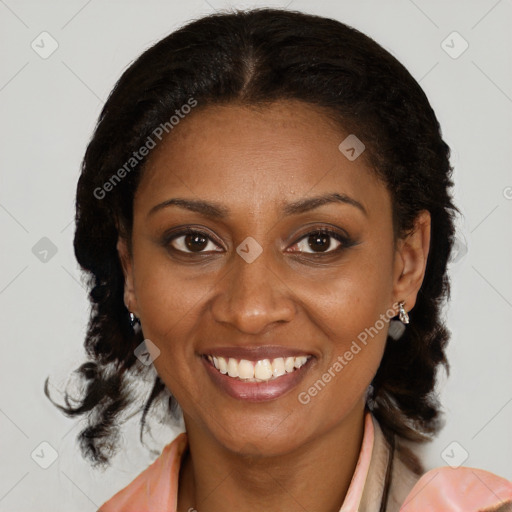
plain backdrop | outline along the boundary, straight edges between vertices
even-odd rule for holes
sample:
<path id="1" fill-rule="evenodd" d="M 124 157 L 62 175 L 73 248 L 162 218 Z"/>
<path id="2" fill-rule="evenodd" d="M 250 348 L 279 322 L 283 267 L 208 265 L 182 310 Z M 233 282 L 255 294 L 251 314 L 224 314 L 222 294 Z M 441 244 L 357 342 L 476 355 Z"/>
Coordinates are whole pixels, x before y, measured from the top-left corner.
<path id="1" fill-rule="evenodd" d="M 51 391 L 56 399 L 74 369 L 84 361 L 83 341 L 89 306 L 72 249 L 74 196 L 81 160 L 102 105 L 120 74 L 142 51 L 184 23 L 217 10 L 233 7 L 278 6 L 336 18 L 365 32 L 396 56 L 421 84 L 439 118 L 445 139 L 452 149 L 456 202 L 464 214 L 459 223 L 458 252 L 451 265 L 452 299 L 444 314 L 452 334 L 448 352 L 452 370 L 449 380 L 442 376 L 439 387 L 447 424 L 437 439 L 422 450 L 428 468 L 447 464 L 447 455 L 469 466 L 480 467 L 512 479 L 512 348 L 510 322 L 512 315 L 512 178 L 511 167 L 512 115 L 511 0 L 446 1 L 406 0 L 387 1 L 277 0 L 268 3 L 219 0 L 159 1 L 54 0 L 50 1 L 0 0 L 1 65 L 0 70 L 1 145 L 0 218 L 1 237 L 0 266 L 1 368 L 0 421 L 1 436 L 0 511 L 92 511 L 130 481 L 157 456 L 139 444 L 137 418 L 128 423 L 121 439 L 122 451 L 106 474 L 93 470 L 81 457 L 74 438 L 82 425 L 62 415 L 43 395 L 44 379 L 51 376 Z M 156 429 L 152 446 L 157 452 L 176 435 L 175 429 Z"/>

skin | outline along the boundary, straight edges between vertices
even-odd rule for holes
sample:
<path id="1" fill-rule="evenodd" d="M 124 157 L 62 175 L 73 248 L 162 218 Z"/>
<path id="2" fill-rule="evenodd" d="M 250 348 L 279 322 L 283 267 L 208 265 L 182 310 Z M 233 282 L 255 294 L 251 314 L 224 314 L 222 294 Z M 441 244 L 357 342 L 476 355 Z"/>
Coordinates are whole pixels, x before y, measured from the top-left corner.
<path id="1" fill-rule="evenodd" d="M 187 511 L 191 506 L 202 512 L 227 510 L 336 511 L 341 507 L 358 459 L 364 428 L 365 392 L 379 366 L 386 341 L 388 324 L 305 406 L 296 398 L 325 374 L 365 328 L 373 327 L 381 314 L 405 300 L 405 310 L 412 310 L 424 276 L 430 238 L 430 215 L 425 211 L 418 216 L 413 234 L 394 242 L 390 193 L 375 176 L 363 155 L 351 162 L 337 148 L 346 135 L 317 108 L 295 101 L 282 101 L 259 109 L 234 104 L 197 109 L 178 125 L 151 154 L 134 199 L 134 218 L 131 253 L 123 236 L 117 246 L 125 274 L 125 303 L 140 319 L 144 335 L 161 350 L 154 367 L 183 409 L 190 450 L 180 471 L 178 511 Z M 314 358 L 300 386 L 276 400 L 258 403 L 236 400 L 217 388 L 206 373 L 200 354 L 214 346 L 257 346 L 267 344 L 298 348 Z M 336 192 L 358 201 L 367 213 L 350 204 L 330 203 L 300 214 L 283 215 L 283 205 L 308 197 Z M 215 202 L 230 210 L 225 219 L 215 219 L 172 205 L 149 214 L 155 205 L 176 197 Z M 166 245 L 161 242 L 164 232 L 182 226 L 192 226 L 210 235 L 207 246 L 187 259 L 183 235 Z M 348 235 L 356 244 L 345 246 L 331 237 L 323 250 L 308 245 L 308 234 L 323 226 Z M 250 235 L 264 250 L 256 260 L 248 264 L 235 250 Z"/>

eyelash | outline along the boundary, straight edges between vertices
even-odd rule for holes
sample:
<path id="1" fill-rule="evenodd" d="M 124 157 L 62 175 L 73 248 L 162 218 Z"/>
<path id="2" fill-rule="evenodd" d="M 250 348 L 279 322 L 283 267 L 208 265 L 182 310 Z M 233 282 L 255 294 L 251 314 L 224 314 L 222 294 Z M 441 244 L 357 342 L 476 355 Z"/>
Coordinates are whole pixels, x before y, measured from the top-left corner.
<path id="1" fill-rule="evenodd" d="M 327 235 L 341 243 L 335 250 L 330 250 L 326 252 L 310 252 L 292 251 L 301 254 L 306 254 L 315 258 L 330 256 L 350 247 L 357 243 L 347 236 L 333 230 L 326 228 L 319 228 L 308 232 L 300 237 L 293 245 L 296 245 L 305 239 L 313 235 Z M 187 228 L 177 232 L 165 235 L 164 235 L 162 243 L 165 247 L 169 247 L 171 242 L 183 236 L 190 235 L 199 235 L 214 243 L 210 235 L 198 229 Z M 206 254 L 210 251 L 189 252 L 178 249 L 171 246 L 170 249 L 177 253 L 189 255 L 197 255 Z M 213 251 L 217 253 L 221 251 Z"/>

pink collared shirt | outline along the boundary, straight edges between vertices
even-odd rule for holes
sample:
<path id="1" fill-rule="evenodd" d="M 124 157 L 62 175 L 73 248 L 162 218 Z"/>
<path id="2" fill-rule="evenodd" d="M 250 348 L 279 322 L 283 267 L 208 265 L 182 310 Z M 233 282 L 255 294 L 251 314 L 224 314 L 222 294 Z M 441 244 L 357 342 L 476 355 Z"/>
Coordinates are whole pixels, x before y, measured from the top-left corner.
<path id="1" fill-rule="evenodd" d="M 391 479 L 391 494 L 385 512 L 459 512 L 512 511 L 512 482 L 486 471 L 463 467 L 456 468 L 444 467 L 430 470 L 420 478 L 412 474 L 398 459 L 394 459 L 394 469 Z M 173 442 L 165 446 L 160 456 L 131 482 L 101 506 L 98 512 L 176 512 L 178 499 L 178 484 L 181 461 L 188 442 L 186 433 L 180 433 Z M 365 415 L 363 440 L 356 468 L 344 501 L 339 512 L 378 512 L 381 508 L 381 502 L 385 477 L 380 458 L 389 451 L 378 423 L 368 410 Z"/>

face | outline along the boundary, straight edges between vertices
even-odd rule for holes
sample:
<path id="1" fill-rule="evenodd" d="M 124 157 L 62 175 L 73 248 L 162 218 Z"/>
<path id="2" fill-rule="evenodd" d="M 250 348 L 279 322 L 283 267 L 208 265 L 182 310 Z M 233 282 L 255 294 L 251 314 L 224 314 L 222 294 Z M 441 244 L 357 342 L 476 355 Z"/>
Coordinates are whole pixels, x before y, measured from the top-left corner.
<path id="1" fill-rule="evenodd" d="M 421 217 L 416 234 L 394 245 L 390 194 L 368 165 L 364 153 L 351 162 L 337 147 L 348 136 L 331 123 L 324 113 L 300 102 L 280 102 L 261 109 L 233 105 L 208 107 L 189 114 L 151 154 L 134 199 L 134 216 L 131 255 L 121 238 L 118 246 L 126 277 L 125 298 L 126 306 L 140 318 L 144 335 L 161 351 L 154 362 L 157 372 L 181 405 L 188 430 L 195 429 L 233 451 L 255 450 L 268 454 L 284 454 L 345 424 L 362 411 L 365 392 L 381 362 L 390 318 L 397 313 L 396 301 L 406 300 L 406 309 L 411 310 L 423 277 L 429 239 L 429 215 Z"/>

